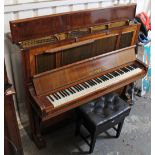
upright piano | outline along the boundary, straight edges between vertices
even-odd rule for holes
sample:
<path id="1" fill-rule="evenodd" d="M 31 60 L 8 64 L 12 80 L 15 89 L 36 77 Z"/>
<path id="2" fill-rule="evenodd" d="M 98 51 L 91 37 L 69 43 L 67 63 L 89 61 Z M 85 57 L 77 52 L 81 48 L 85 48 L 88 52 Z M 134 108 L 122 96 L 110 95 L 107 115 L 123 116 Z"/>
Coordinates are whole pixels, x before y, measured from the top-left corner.
<path id="1" fill-rule="evenodd" d="M 131 83 L 145 75 L 147 71 L 147 66 L 138 60 L 136 58 L 136 49 L 135 47 L 137 40 L 138 33 L 141 25 L 134 20 L 136 8 L 136 3 L 125 5 L 116 5 L 106 8 L 93 9 L 63 13 L 18 20 L 14 21 L 10 21 L 11 34 L 7 35 L 16 48 L 17 49 L 13 51 L 21 58 L 23 70 L 22 78 L 24 78 L 23 90 L 25 87 L 26 93 L 26 105 L 28 112 L 31 135 L 34 141 L 39 148 L 45 147 L 45 141 L 42 134 L 45 129 L 52 124 L 64 120 L 68 116 L 71 111 L 77 107 L 112 91 L 116 91 L 121 95 L 123 95 L 124 89 Z M 17 63 L 17 59 L 12 60 L 13 67 L 16 66 L 20 67 Z"/>

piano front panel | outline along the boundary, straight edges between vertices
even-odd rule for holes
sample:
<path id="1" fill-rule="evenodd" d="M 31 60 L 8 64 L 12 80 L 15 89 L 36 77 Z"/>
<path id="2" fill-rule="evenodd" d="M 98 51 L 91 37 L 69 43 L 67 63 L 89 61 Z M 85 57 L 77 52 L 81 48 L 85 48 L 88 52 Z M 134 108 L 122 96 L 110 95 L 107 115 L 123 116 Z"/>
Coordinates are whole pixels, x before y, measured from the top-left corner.
<path id="1" fill-rule="evenodd" d="M 46 53 L 38 55 L 36 57 L 36 67 L 37 73 L 41 73 L 46 71 L 49 70 L 57 68 L 56 67 L 56 54 L 55 53 L 49 54 L 50 53 Z"/>
<path id="2" fill-rule="evenodd" d="M 137 35 L 139 30 L 139 24 L 136 24 L 132 25 L 126 26 L 121 29 L 114 28 L 113 30 L 110 30 L 106 33 L 99 32 L 101 33 L 92 34 L 92 36 L 87 36 L 79 38 L 79 41 L 75 42 L 68 43 L 55 44 L 47 45 L 39 47 L 35 47 L 31 49 L 29 49 L 25 52 L 27 56 L 27 62 L 30 61 L 30 66 L 28 66 L 31 73 L 27 73 L 26 75 L 28 76 L 28 80 L 32 78 L 34 75 L 57 68 L 70 64 L 84 60 L 89 58 L 107 53 L 115 50 L 134 45 L 136 42 Z M 88 39 L 93 41 L 91 41 L 80 45 L 80 42 Z M 67 45 L 68 46 L 70 46 L 77 43 L 79 43 L 79 45 L 71 47 L 63 48 Z M 59 48 L 57 49 L 55 51 L 55 48 Z M 50 52 L 45 52 L 48 51 Z"/>
<path id="3" fill-rule="evenodd" d="M 100 55 L 104 53 L 110 52 L 115 50 L 116 46 L 117 36 L 119 35 L 116 35 L 109 37 L 96 40 L 93 44 L 94 54 L 94 56 L 96 56 Z"/>
<path id="4" fill-rule="evenodd" d="M 120 40 L 119 48 L 124 48 L 130 46 L 131 44 L 134 32 L 132 31 L 130 32 L 122 33 Z"/>
<path id="5" fill-rule="evenodd" d="M 113 35 L 115 36 L 107 37 L 100 39 L 97 40 L 92 43 L 84 45 L 69 49 L 62 51 L 62 58 L 61 62 L 62 66 L 66 65 L 79 61 L 96 56 L 115 50 L 116 46 L 117 38 L 118 35 Z"/>
<path id="6" fill-rule="evenodd" d="M 63 87 L 68 84 L 78 81 L 90 76 L 93 76 L 103 71 L 105 71 L 116 66 L 120 66 L 127 63 L 127 62 L 131 62 L 135 60 L 135 53 L 134 46 L 132 46 L 122 50 L 114 51 L 110 53 L 107 53 L 107 54 L 87 59 L 73 64 L 67 65 L 63 67 L 50 71 L 36 75 L 33 79 L 34 87 L 35 85 L 36 94 L 39 95 L 46 93 L 50 91 L 55 91 L 53 90 L 60 88 L 58 87 Z M 48 83 L 46 82 L 47 80 L 48 82 Z M 52 82 L 55 81 L 54 83 Z"/>
<path id="7" fill-rule="evenodd" d="M 93 44 L 92 43 L 84 45 L 69 49 L 62 51 L 62 55 L 61 64 L 62 66 L 66 65 L 82 60 L 89 58 L 93 56 Z"/>

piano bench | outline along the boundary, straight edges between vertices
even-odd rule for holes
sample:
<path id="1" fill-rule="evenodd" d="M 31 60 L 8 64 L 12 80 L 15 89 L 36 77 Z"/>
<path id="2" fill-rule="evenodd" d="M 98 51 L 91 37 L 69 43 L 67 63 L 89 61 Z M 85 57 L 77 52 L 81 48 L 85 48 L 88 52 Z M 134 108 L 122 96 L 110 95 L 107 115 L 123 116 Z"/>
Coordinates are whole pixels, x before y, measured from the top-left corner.
<path id="1" fill-rule="evenodd" d="M 84 140 L 90 147 L 89 153 L 92 153 L 94 149 L 95 144 L 97 135 L 98 135 L 103 132 L 104 132 L 109 129 L 112 128 L 116 131 L 116 137 L 119 137 L 123 124 L 125 117 L 129 115 L 131 109 L 128 103 L 127 103 L 123 100 L 116 94 L 115 93 L 111 93 L 107 95 L 106 95 L 88 103 L 78 108 L 77 109 L 77 117 L 76 126 L 75 135 L 80 135 Z M 87 137 L 86 137 L 82 134 L 80 130 L 82 125 L 87 129 L 90 134 L 90 143 L 88 142 Z M 117 128 L 115 127 L 116 125 L 117 127 Z"/>

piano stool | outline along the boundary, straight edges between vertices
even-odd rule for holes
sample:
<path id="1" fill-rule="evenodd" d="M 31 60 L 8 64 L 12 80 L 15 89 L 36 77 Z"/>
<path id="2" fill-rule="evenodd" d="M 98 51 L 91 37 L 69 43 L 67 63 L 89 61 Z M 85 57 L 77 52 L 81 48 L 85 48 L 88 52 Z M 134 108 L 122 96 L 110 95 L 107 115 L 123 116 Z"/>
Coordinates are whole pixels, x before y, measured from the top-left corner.
<path id="1" fill-rule="evenodd" d="M 118 138 L 121 132 L 121 131 L 125 117 L 129 115 L 131 108 L 128 103 L 121 99 L 118 95 L 114 93 L 111 93 L 90 102 L 89 103 L 77 108 L 76 110 L 77 114 L 76 128 L 75 133 L 76 136 L 79 135 L 83 138 L 86 143 L 90 146 L 89 153 L 92 153 L 94 149 L 95 144 L 97 135 L 98 135 L 103 132 L 104 132 L 109 129 L 112 128 L 116 131 L 116 138 Z M 82 125 L 87 129 L 90 134 L 90 143 L 88 142 L 87 137 L 84 136 L 81 131 L 81 127 Z M 116 125 L 117 127 L 117 128 L 115 127 Z"/>

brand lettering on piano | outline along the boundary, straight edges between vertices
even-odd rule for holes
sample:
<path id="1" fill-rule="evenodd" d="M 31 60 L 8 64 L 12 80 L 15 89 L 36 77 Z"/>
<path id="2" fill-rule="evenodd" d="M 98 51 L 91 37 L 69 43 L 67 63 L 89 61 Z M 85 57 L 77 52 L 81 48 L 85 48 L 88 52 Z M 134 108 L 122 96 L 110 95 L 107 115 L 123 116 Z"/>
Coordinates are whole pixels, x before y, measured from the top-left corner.
<path id="1" fill-rule="evenodd" d="M 94 75 L 99 73 L 103 71 L 102 70 L 104 69 L 100 68 L 95 70 L 92 72 L 88 74 L 90 75 Z"/>

